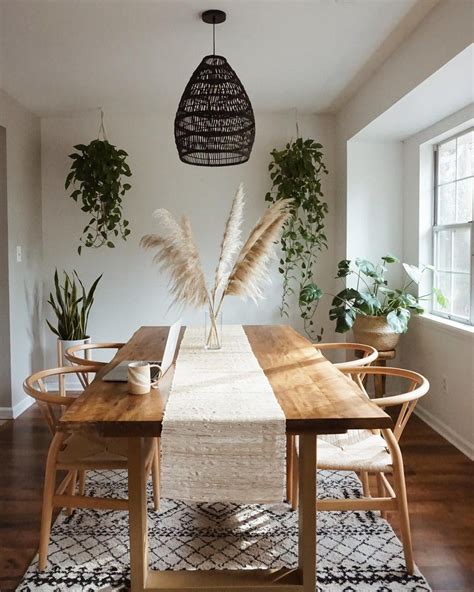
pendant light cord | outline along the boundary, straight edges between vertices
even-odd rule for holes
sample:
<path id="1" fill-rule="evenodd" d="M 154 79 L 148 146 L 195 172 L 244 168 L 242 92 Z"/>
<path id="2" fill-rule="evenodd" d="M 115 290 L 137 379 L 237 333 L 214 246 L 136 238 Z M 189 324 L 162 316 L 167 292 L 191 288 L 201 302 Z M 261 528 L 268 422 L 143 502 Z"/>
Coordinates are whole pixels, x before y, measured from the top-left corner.
<path id="1" fill-rule="evenodd" d="M 215 27 L 216 21 L 215 17 L 213 17 L 213 56 L 215 56 Z"/>

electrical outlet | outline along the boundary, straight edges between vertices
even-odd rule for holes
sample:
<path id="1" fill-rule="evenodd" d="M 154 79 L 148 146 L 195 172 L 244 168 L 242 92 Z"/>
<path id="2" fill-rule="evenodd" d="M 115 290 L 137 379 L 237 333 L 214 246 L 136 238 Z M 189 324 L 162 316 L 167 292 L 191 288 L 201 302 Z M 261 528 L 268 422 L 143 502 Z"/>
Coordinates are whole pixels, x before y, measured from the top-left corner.
<path id="1" fill-rule="evenodd" d="M 22 260 L 22 248 L 21 246 L 17 246 L 16 249 L 16 258 L 18 263 L 20 263 Z"/>
<path id="2" fill-rule="evenodd" d="M 444 395 L 447 395 L 448 393 L 448 381 L 446 376 L 442 376 L 442 391 Z"/>

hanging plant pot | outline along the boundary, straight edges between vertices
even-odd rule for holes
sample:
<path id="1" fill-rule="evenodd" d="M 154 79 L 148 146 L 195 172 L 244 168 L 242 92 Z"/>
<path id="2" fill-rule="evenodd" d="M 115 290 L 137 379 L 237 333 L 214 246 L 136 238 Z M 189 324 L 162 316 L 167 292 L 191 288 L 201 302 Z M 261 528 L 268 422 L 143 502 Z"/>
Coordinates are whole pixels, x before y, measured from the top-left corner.
<path id="1" fill-rule="evenodd" d="M 87 145 L 81 144 L 74 146 L 76 152 L 69 155 L 73 162 L 65 183 L 66 190 L 72 185 L 75 189 L 70 196 L 73 200 L 81 204 L 81 210 L 90 216 L 89 223 L 84 227 L 78 250 L 80 255 L 83 246 L 96 248 L 106 245 L 110 248 L 115 248 L 115 239 L 119 237 L 125 240 L 130 233 L 129 222 L 123 218 L 122 201 L 125 194 L 131 188 L 131 184 L 122 182 L 124 177 L 131 177 L 132 173 L 129 166 L 126 162 L 127 152 L 109 143 L 106 137 L 102 114 L 101 128 L 98 133 L 103 132 L 105 139 L 95 139 Z"/>
<path id="2" fill-rule="evenodd" d="M 353 327 L 354 338 L 356 342 L 371 346 L 380 351 L 386 351 L 395 349 L 398 343 L 400 337 L 400 333 L 395 333 L 387 321 L 386 316 L 369 316 L 357 315 Z"/>

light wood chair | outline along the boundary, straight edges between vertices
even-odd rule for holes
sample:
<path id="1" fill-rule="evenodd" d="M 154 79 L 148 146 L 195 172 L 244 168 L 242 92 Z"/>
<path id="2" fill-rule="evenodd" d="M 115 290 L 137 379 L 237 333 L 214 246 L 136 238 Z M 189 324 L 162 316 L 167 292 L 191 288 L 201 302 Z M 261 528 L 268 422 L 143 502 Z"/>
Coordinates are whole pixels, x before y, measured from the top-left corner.
<path id="1" fill-rule="evenodd" d="M 317 468 L 324 470 L 338 470 L 371 473 L 375 474 L 377 481 L 377 496 L 372 498 L 368 483 L 363 483 L 364 497 L 360 499 L 317 500 L 317 511 L 333 511 L 350 510 L 354 511 L 381 510 L 383 517 L 387 511 L 399 511 L 401 532 L 407 570 L 411 575 L 414 570 L 414 565 L 404 471 L 402 454 L 398 442 L 409 419 L 419 399 L 429 391 L 429 383 L 424 377 L 415 372 L 397 368 L 379 367 L 361 367 L 342 370 L 354 378 L 364 394 L 368 396 L 361 377 L 367 374 L 388 377 L 397 377 L 405 380 L 408 384 L 402 393 L 371 400 L 381 408 L 400 407 L 393 429 L 373 430 L 350 430 L 346 433 L 323 437 L 318 437 L 317 454 Z M 386 474 L 393 474 L 393 487 L 387 478 Z M 293 508 L 297 507 L 297 495 L 291 501 Z M 294 463 L 294 472 L 297 472 L 297 463 Z"/>
<path id="2" fill-rule="evenodd" d="M 96 372 L 108 364 L 108 362 L 93 360 L 91 356 L 94 351 L 101 350 L 119 350 L 126 344 L 117 342 L 108 342 L 106 343 L 88 343 L 71 346 L 65 351 L 64 356 L 73 366 L 81 366 L 86 365 L 95 367 Z M 82 373 L 78 376 L 84 388 L 89 384 L 89 375 Z"/>
<path id="3" fill-rule="evenodd" d="M 359 343 L 343 342 L 335 343 L 319 343 L 315 345 L 315 348 L 322 352 L 324 356 L 325 351 L 341 350 L 346 352 L 353 352 L 357 357 L 356 359 L 337 363 L 333 363 L 336 367 L 342 370 L 346 370 L 352 368 L 370 365 L 378 358 L 378 351 L 371 346 Z"/>
<path id="4" fill-rule="evenodd" d="M 58 420 L 64 410 L 78 398 L 66 393 L 60 396 L 59 391 L 48 391 L 45 382 L 55 377 L 64 377 L 69 374 L 88 374 L 97 372 L 97 366 L 83 366 L 78 367 L 62 367 L 37 372 L 26 379 L 23 385 L 25 392 L 36 400 L 44 416 L 53 437 L 49 448 L 45 472 L 39 554 L 39 570 L 44 570 L 46 566 L 52 517 L 54 507 L 67 508 L 68 513 L 72 513 L 72 509 L 77 507 L 101 509 L 128 510 L 128 500 L 88 496 L 84 495 L 84 471 L 89 470 L 127 470 L 128 462 L 127 440 L 119 438 L 103 438 L 90 433 L 69 433 L 57 430 Z M 150 439 L 147 445 L 146 462 L 146 475 L 152 474 L 154 506 L 158 510 L 159 502 L 159 439 Z M 68 473 L 56 489 L 56 472 L 64 470 Z M 76 490 L 79 475 L 79 496 Z"/>
<path id="5" fill-rule="evenodd" d="M 327 343 L 318 343 L 314 347 L 323 353 L 326 351 L 337 351 L 352 352 L 359 358 L 343 362 L 333 363 L 336 367 L 343 371 L 370 365 L 378 358 L 378 351 L 371 346 L 359 343 L 343 342 L 329 342 Z M 296 436 L 288 434 L 286 446 L 287 447 L 286 454 L 287 461 L 286 466 L 286 498 L 293 506 L 297 496 L 297 473 L 293 468 L 296 461 Z M 368 485 L 368 474 L 362 471 L 359 475 L 364 486 Z"/>

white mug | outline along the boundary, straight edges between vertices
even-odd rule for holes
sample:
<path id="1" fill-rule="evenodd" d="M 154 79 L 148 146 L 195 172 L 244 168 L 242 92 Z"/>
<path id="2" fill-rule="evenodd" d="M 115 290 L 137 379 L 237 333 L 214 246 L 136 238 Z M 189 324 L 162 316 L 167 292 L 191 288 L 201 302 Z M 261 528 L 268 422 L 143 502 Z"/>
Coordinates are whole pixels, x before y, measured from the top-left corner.
<path id="1" fill-rule="evenodd" d="M 136 395 L 141 395 L 149 393 L 151 388 L 156 388 L 161 376 L 161 367 L 157 364 L 151 364 L 145 361 L 139 361 L 128 364 L 128 393 Z M 160 368 L 158 379 L 151 381 L 151 368 Z"/>

